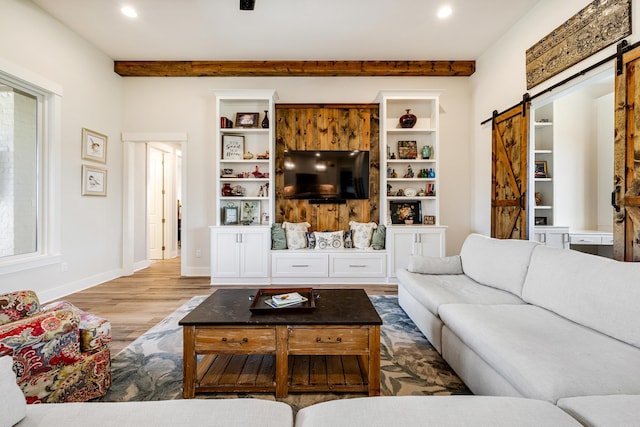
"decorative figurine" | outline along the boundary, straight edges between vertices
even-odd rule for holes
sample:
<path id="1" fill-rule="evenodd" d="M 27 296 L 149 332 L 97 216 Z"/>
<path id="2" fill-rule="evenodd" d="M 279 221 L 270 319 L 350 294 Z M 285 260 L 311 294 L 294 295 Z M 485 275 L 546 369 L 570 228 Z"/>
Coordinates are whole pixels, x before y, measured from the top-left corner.
<path id="1" fill-rule="evenodd" d="M 411 165 L 408 165 L 407 168 L 407 172 L 404 176 L 404 178 L 413 178 L 415 176 L 413 171 Z"/>

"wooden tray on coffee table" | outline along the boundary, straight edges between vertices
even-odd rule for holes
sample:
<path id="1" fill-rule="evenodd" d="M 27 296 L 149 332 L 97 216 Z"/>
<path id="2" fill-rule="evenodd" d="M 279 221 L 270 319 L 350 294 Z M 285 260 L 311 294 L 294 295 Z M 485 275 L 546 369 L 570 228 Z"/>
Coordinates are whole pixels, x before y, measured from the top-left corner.
<path id="1" fill-rule="evenodd" d="M 313 311 L 316 307 L 315 301 L 316 299 L 312 288 L 279 288 L 275 289 L 259 289 L 254 297 L 251 305 L 249 308 L 252 313 L 261 314 L 288 313 L 297 313 Z M 298 304 L 283 307 L 273 308 L 264 301 L 277 295 L 296 292 L 307 298 L 307 300 Z"/>

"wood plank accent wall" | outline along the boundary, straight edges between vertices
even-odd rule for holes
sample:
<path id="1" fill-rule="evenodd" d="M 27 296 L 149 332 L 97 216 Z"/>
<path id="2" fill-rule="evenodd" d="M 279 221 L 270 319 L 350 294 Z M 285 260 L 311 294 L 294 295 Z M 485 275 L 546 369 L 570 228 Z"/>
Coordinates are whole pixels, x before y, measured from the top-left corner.
<path id="1" fill-rule="evenodd" d="M 297 77 L 322 76 L 326 77 L 337 76 L 459 76 L 467 77 L 475 73 L 475 61 L 471 60 L 431 61 L 422 61 L 114 61 L 114 71 L 121 76 L 126 77 L 241 77 L 274 76 Z"/>
<path id="2" fill-rule="evenodd" d="M 379 222 L 380 177 L 379 140 L 379 104 L 276 104 L 276 151 L 275 164 L 276 222 L 309 222 L 314 231 L 348 229 L 350 221 L 366 222 L 371 221 Z M 297 150 L 352 150 L 357 149 L 369 151 L 369 200 L 348 200 L 346 204 L 311 204 L 306 200 L 283 199 L 284 177 L 284 149 Z"/>

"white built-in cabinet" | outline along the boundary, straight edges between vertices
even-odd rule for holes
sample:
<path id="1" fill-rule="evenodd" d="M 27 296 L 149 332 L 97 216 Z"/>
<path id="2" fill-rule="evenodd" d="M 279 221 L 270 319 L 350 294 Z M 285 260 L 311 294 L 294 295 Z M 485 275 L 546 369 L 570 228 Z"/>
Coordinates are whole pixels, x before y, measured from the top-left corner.
<path id="1" fill-rule="evenodd" d="M 410 256 L 417 255 L 435 257 L 441 257 L 445 256 L 445 227 L 411 226 L 413 227 L 391 227 L 387 229 L 387 244 L 390 248 L 389 253 L 389 273 L 391 277 L 396 277 L 396 270 L 403 268 L 407 268 Z"/>
<path id="2" fill-rule="evenodd" d="M 215 92 L 216 105 L 215 128 L 214 188 L 216 205 L 215 226 L 210 227 L 211 248 L 211 283 L 268 283 L 270 274 L 270 227 L 274 211 L 274 112 L 277 95 L 274 90 L 224 90 Z M 265 116 L 268 116 L 269 126 L 262 126 Z"/>
<path id="3" fill-rule="evenodd" d="M 240 226 L 242 227 L 211 227 L 211 275 L 212 283 L 220 282 L 227 283 L 267 283 L 269 276 L 269 259 L 268 255 L 270 248 L 270 230 L 260 227 Z"/>
<path id="4" fill-rule="evenodd" d="M 381 220 L 387 225 L 387 250 L 389 254 L 388 276 L 395 277 L 396 269 L 406 267 L 411 254 L 433 256 L 444 256 L 444 248 L 446 227 L 441 224 L 439 204 L 440 188 L 440 176 L 439 157 L 440 153 L 439 116 L 440 107 L 439 100 L 441 91 L 433 90 L 409 90 L 405 91 L 381 91 L 377 99 L 380 105 L 381 151 L 381 186 L 381 198 L 380 202 Z M 405 128 L 400 125 L 400 118 L 407 113 L 415 115 L 417 120 L 413 127 Z M 407 222 L 402 215 L 409 209 L 414 213 Z"/>

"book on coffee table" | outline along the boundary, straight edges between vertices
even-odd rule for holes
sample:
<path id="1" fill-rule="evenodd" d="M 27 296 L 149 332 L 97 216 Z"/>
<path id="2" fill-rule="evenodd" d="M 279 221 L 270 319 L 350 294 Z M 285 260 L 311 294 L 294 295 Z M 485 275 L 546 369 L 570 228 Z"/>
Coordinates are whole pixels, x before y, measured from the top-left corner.
<path id="1" fill-rule="evenodd" d="M 250 309 L 253 313 L 267 313 L 281 310 L 287 312 L 300 312 L 313 311 L 315 308 L 315 300 L 312 288 L 281 288 L 279 289 L 259 289 L 252 301 Z"/>

